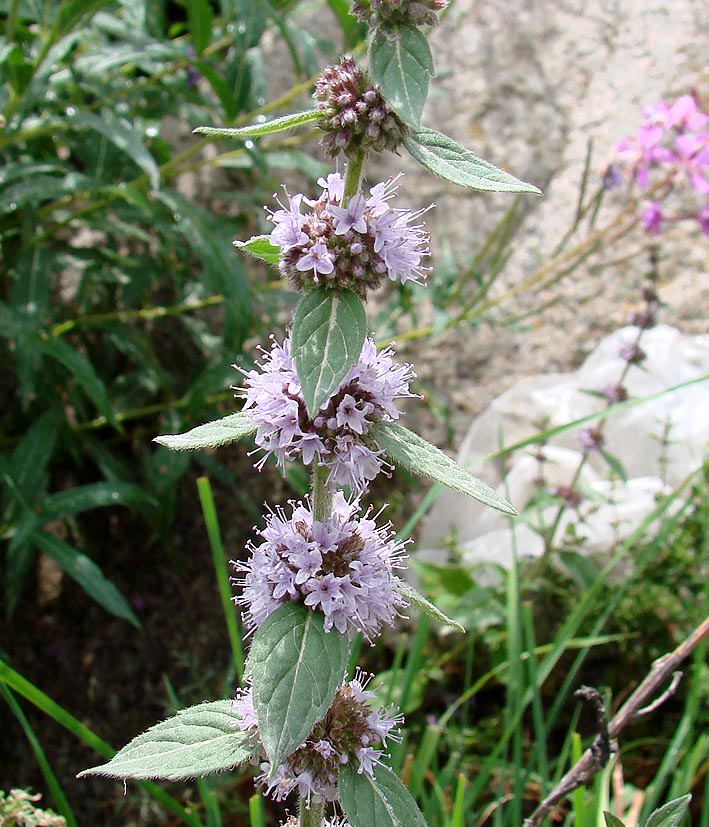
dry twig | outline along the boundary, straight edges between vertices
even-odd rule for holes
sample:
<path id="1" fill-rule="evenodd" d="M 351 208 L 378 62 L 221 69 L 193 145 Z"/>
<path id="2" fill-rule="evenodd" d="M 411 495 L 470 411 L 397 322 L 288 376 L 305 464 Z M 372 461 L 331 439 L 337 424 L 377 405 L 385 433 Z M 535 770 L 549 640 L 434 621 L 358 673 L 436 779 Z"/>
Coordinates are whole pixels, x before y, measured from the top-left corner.
<path id="1" fill-rule="evenodd" d="M 681 675 L 676 669 L 709 633 L 709 616 L 674 651 L 663 656 L 654 662 L 648 674 L 608 724 L 607 734 L 603 732 L 599 734 L 590 748 L 586 750 L 580 759 L 563 777 L 532 814 L 524 822 L 523 827 L 536 827 L 560 800 L 579 787 L 588 783 L 603 766 L 608 757 L 603 740 L 607 737 L 611 751 L 617 750 L 617 739 L 622 730 L 636 718 L 654 711 L 672 695 L 678 686 Z M 658 698 L 647 705 L 643 706 L 667 679 L 670 673 L 674 673 L 671 684 Z"/>

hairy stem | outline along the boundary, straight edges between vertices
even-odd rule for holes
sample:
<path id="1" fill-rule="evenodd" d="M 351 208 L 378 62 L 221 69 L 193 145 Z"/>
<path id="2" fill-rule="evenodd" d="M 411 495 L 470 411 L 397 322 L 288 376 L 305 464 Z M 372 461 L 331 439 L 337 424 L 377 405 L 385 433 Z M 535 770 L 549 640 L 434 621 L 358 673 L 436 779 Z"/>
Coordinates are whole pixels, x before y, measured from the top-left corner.
<path id="1" fill-rule="evenodd" d="M 324 522 L 328 520 L 330 516 L 332 504 L 332 491 L 327 481 L 329 471 L 326 466 L 314 465 L 311 480 L 311 489 L 313 513 L 313 518 L 319 522 Z"/>
<path id="2" fill-rule="evenodd" d="M 344 202 L 346 202 L 358 192 L 361 183 L 364 159 L 364 153 L 361 149 L 355 157 L 350 160 L 347 166 L 344 185 Z"/>
<path id="3" fill-rule="evenodd" d="M 316 804 L 312 803 L 308 804 L 301 796 L 298 806 L 298 827 L 322 827 L 324 814 L 324 803 Z"/>

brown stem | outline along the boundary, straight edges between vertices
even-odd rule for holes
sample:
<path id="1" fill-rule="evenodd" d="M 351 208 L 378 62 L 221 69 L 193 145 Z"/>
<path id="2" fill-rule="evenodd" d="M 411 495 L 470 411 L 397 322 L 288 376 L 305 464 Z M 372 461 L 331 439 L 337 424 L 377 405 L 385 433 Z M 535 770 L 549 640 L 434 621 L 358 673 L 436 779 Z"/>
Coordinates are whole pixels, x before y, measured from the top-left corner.
<path id="1" fill-rule="evenodd" d="M 636 718 L 654 710 L 670 696 L 679 683 L 679 678 L 674 676 L 670 687 L 655 701 L 644 707 L 648 700 L 709 633 L 709 616 L 674 651 L 663 656 L 654 662 L 650 671 L 609 723 L 608 732 L 612 751 L 617 749 L 617 738 L 624 728 Z M 597 738 L 591 748 L 587 749 L 579 760 L 563 777 L 532 814 L 524 822 L 523 827 L 536 827 L 561 799 L 565 798 L 572 791 L 589 782 L 602 767 L 598 760 L 600 745 Z"/>

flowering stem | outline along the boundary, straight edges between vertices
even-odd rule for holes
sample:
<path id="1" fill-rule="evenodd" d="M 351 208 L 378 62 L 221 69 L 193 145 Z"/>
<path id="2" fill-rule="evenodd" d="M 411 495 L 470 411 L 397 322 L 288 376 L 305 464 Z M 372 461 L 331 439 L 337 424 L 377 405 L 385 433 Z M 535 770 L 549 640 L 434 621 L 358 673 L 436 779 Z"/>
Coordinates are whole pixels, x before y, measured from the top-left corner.
<path id="1" fill-rule="evenodd" d="M 364 159 L 364 153 L 361 149 L 349 162 L 347 166 L 344 185 L 344 200 L 345 202 L 357 193 L 360 187 L 362 175 L 362 171 Z"/>
<path id="2" fill-rule="evenodd" d="M 313 516 L 314 520 L 321 522 L 325 522 L 329 519 L 332 503 L 332 492 L 327 482 L 329 472 L 328 467 L 314 464 L 311 481 Z"/>
<path id="3" fill-rule="evenodd" d="M 306 800 L 301 797 L 299 801 L 298 809 L 299 813 L 298 818 L 298 827 L 322 827 L 323 822 L 324 804 L 307 803 Z"/>

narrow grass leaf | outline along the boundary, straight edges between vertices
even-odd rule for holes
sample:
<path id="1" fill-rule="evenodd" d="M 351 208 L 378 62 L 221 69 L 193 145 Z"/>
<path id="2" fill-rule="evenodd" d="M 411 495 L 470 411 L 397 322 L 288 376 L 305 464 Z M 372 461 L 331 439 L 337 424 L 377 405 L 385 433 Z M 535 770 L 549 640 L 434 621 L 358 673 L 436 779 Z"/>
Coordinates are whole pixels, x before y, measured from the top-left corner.
<path id="1" fill-rule="evenodd" d="M 625 827 L 624 823 L 616 816 L 608 811 L 604 811 L 603 814 L 606 825 L 606 827 Z"/>
<path id="2" fill-rule="evenodd" d="M 128 621 L 139 629 L 141 624 L 126 600 L 112 582 L 107 579 L 99 567 L 88 557 L 63 541 L 44 531 L 37 531 L 32 536 L 32 542 L 51 558 L 57 562 L 67 574 L 79 584 L 89 596 L 112 614 Z"/>
<path id="3" fill-rule="evenodd" d="M 117 148 L 128 156 L 147 175 L 153 189 L 158 189 L 160 185 L 160 173 L 157 163 L 145 145 L 142 137 L 133 124 L 126 120 L 117 117 L 108 110 L 104 110 L 101 116 L 86 111 L 77 113 L 71 117 L 70 121 L 73 127 L 90 129 L 102 135 Z"/>
<path id="4" fill-rule="evenodd" d="M 195 52 L 200 55 L 209 44 L 211 39 L 213 20 L 213 15 L 209 0 L 185 0 L 185 4 L 188 18 L 188 26 Z"/>
<path id="5" fill-rule="evenodd" d="M 82 771 L 78 776 L 98 775 L 116 778 L 182 780 L 230 769 L 249 759 L 253 753 L 247 734 L 236 729 L 238 718 L 231 710 L 231 700 L 222 700 L 200 704 L 180 711 L 175 716 L 159 723 L 135 738 L 117 753 L 108 763 Z"/>
<path id="6" fill-rule="evenodd" d="M 692 798 L 691 793 L 669 802 L 652 813 L 646 823 L 645 827 L 678 827 L 684 816 L 688 808 Z"/>
<path id="7" fill-rule="evenodd" d="M 137 509 L 158 508 L 158 501 L 148 494 L 140 487 L 131 483 L 104 481 L 76 487 L 52 494 L 45 502 L 42 510 L 45 515 L 54 518 L 60 518 L 74 515 L 91 509 L 121 505 Z"/>
<path id="8" fill-rule="evenodd" d="M 106 386 L 99 376 L 90 360 L 83 354 L 73 348 L 62 339 L 53 338 L 39 343 L 39 348 L 48 356 L 57 361 L 67 369 L 77 381 L 83 390 L 96 407 L 99 413 L 103 415 L 108 422 L 118 429 L 118 421 L 116 420 L 114 408 L 109 398 Z"/>
<path id="9" fill-rule="evenodd" d="M 393 422 L 380 422 L 371 429 L 371 433 L 377 444 L 395 463 L 399 463 L 413 473 L 425 476 L 452 489 L 464 494 L 484 504 L 511 515 L 516 515 L 516 510 L 485 483 L 475 477 L 465 470 L 438 448 L 404 427 Z"/>
<path id="10" fill-rule="evenodd" d="M 426 823 L 412 796 L 397 776 L 389 769 L 382 765 L 375 767 L 373 779 L 366 773 L 358 773 L 356 768 L 351 763 L 341 767 L 338 783 L 338 790 L 342 807 L 352 827 L 426 827 Z"/>
<path id="11" fill-rule="evenodd" d="M 115 754 L 115 750 L 95 733 L 6 663 L 0 657 L 0 680 L 30 702 L 42 712 L 54 720 L 81 741 L 106 758 L 110 758 Z M 153 799 L 179 818 L 184 823 L 194 827 L 203 827 L 200 817 L 196 812 L 186 808 L 172 796 L 152 782 L 144 781 L 139 783 Z"/>
<path id="12" fill-rule="evenodd" d="M 476 190 L 484 191 L 525 192 L 541 194 L 540 190 L 534 185 L 521 181 L 508 173 L 479 158 L 447 136 L 427 127 L 422 127 L 404 140 L 405 146 L 412 157 L 439 177 L 456 184 Z"/>
<path id="13" fill-rule="evenodd" d="M 238 412 L 214 421 L 198 426 L 183 434 L 163 435 L 156 437 L 153 441 L 175 451 L 194 450 L 219 447 L 233 443 L 250 436 L 256 432 L 257 426 L 252 423 L 247 413 L 243 412 Z"/>
<path id="14" fill-rule="evenodd" d="M 271 243 L 267 235 L 258 235 L 244 242 L 237 240 L 233 242 L 234 246 L 241 250 L 243 250 L 253 256 L 270 264 L 277 265 L 280 260 L 281 252 L 279 247 Z"/>
<path id="15" fill-rule="evenodd" d="M 22 709 L 9 687 L 5 683 L 0 683 L 0 691 L 4 696 L 13 714 L 22 727 L 52 797 L 55 808 L 65 818 L 67 827 L 77 827 L 77 823 L 68 800 L 49 762 L 38 738 Z"/>
<path id="16" fill-rule="evenodd" d="M 276 133 L 316 122 L 322 117 L 321 113 L 313 110 L 283 116 L 272 120 L 237 128 L 198 127 L 193 132 L 207 136 L 241 140 Z"/>
<path id="17" fill-rule="evenodd" d="M 369 55 L 371 72 L 374 81 L 394 110 L 405 122 L 417 128 L 420 126 L 422 112 L 428 93 L 429 82 L 434 72 L 433 61 L 427 38 L 418 28 L 403 25 L 384 29 L 377 28 L 371 43 Z"/>
<path id="18" fill-rule="evenodd" d="M 398 580 L 396 586 L 400 594 L 413 605 L 422 611 L 431 618 L 455 629 L 465 634 L 465 628 L 460 624 L 446 615 L 416 590 L 403 580 Z"/>
<path id="19" fill-rule="evenodd" d="M 261 740 L 272 767 L 277 766 L 302 744 L 314 726 L 327 712 L 337 689 L 341 685 L 348 662 L 349 648 L 347 638 L 336 631 L 324 632 L 324 615 L 309 610 L 301 604 L 289 603 L 276 610 L 263 622 L 254 635 L 246 666 L 246 672 L 252 679 L 254 708 L 258 719 Z"/>
<path id="20" fill-rule="evenodd" d="M 314 417 L 321 406 L 338 387 L 350 369 L 359 359 L 366 334 L 366 318 L 363 303 L 352 291 L 337 292 L 327 288 L 317 288 L 306 293 L 297 306 L 294 314 L 291 338 L 292 352 L 309 416 Z"/>

